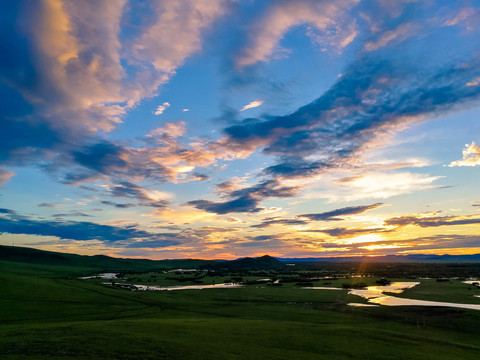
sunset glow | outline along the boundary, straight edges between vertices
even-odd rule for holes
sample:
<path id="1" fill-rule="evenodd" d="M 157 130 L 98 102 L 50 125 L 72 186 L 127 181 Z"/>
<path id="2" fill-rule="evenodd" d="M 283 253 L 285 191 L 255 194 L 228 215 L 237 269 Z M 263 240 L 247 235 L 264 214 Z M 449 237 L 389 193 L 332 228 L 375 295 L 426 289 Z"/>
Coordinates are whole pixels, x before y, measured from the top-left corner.
<path id="1" fill-rule="evenodd" d="M 316 0 L 262 1 L 204 0 L 108 1 L 41 0 L 8 2 L 2 25 L 1 96 L 0 151 L 0 243 L 82 254 L 107 254 L 117 257 L 232 259 L 245 256 L 316 257 L 403 254 L 480 254 L 480 13 L 480 3 L 457 1 L 416 1 Z"/>

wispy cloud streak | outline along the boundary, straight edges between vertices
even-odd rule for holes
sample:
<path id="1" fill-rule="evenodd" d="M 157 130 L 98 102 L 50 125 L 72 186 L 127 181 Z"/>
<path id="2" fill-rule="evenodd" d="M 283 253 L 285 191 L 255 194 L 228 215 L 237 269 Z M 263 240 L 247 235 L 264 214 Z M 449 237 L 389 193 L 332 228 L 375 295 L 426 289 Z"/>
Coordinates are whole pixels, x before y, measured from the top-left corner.
<path id="1" fill-rule="evenodd" d="M 363 206 L 354 206 L 342 208 L 326 212 L 314 214 L 305 214 L 299 215 L 299 218 L 304 218 L 316 221 L 336 221 L 343 220 L 343 216 L 354 215 L 363 213 L 369 210 L 377 208 L 383 205 L 383 203 L 375 203 L 375 204 Z"/>
<path id="2" fill-rule="evenodd" d="M 476 215 L 466 216 L 423 216 L 405 215 L 407 216 L 402 216 L 385 220 L 385 225 L 394 226 L 403 226 L 412 225 L 422 227 L 424 228 L 429 227 L 450 226 L 463 225 L 469 225 L 480 224 L 480 217 Z"/>
<path id="3" fill-rule="evenodd" d="M 83 241 L 93 240 L 97 240 L 108 243 L 112 243 L 120 241 L 147 240 L 158 240 L 166 237 L 164 234 L 157 234 L 145 231 L 140 229 L 136 226 L 127 226 L 123 227 L 99 224 L 91 222 L 61 221 L 35 220 L 22 216 L 18 216 L 13 212 L 7 212 L 8 217 L 0 217 L 0 232 L 14 234 L 24 234 L 42 236 L 54 236 L 63 239 Z M 171 241 L 167 246 L 180 243 L 176 241 Z"/>

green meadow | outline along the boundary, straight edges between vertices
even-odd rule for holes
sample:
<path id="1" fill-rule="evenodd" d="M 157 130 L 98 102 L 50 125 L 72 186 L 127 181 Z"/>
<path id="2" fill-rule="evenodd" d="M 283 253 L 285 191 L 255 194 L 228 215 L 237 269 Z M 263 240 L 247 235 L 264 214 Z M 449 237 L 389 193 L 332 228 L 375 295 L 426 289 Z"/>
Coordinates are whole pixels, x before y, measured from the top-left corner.
<path id="1" fill-rule="evenodd" d="M 97 279 L 79 280 L 79 276 L 92 273 L 96 268 L 82 266 L 56 266 L 8 261 L 0 261 L 0 359 L 9 359 L 423 359 L 480 359 L 480 311 L 449 308 L 403 307 L 353 307 L 346 305 L 351 302 L 367 302 L 362 298 L 348 294 L 348 290 L 307 290 L 290 281 L 279 286 L 252 284 L 241 288 L 167 291 L 130 291 L 104 284 L 112 280 Z M 480 303 L 472 294 L 480 294 L 480 290 L 457 281 L 440 282 L 425 280 L 419 286 L 406 291 L 402 296 L 432 300 Z M 128 274 L 116 281 L 138 280 L 142 283 L 172 285 L 176 276 L 184 284 L 190 282 L 191 273 L 175 272 L 144 272 Z M 339 287 L 346 283 L 363 282 L 374 285 L 375 278 L 314 280 L 312 285 Z M 202 278 L 203 283 L 220 283 L 228 280 L 225 273 L 218 277 L 212 276 Z M 259 277 L 251 276 L 251 282 Z"/>

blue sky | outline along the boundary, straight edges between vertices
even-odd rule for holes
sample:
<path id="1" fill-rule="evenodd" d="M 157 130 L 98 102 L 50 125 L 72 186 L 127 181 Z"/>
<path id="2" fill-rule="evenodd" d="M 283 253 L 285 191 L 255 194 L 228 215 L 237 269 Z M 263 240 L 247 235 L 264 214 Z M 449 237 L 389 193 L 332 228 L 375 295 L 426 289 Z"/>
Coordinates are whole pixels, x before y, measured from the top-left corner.
<path id="1" fill-rule="evenodd" d="M 233 258 L 266 254 L 291 257 L 375 255 L 421 253 L 448 254 L 480 254 L 480 202 L 479 177 L 480 155 L 480 4 L 473 1 L 369 1 L 351 0 L 329 1 L 297 0 L 284 1 L 222 0 L 83 1 L 42 0 L 3 3 L 0 72 L 1 129 L 0 134 L 0 243 L 75 253 L 154 258 Z"/>

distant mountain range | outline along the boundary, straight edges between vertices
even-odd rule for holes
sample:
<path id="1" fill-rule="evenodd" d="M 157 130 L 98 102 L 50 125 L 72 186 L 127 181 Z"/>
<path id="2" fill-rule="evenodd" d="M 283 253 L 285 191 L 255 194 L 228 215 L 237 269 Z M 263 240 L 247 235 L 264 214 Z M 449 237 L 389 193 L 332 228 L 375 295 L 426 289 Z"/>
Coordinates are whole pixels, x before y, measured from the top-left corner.
<path id="1" fill-rule="evenodd" d="M 410 254 L 408 255 L 397 255 L 375 256 L 376 257 L 369 256 L 347 257 L 320 257 L 298 258 L 279 258 L 280 261 L 290 263 L 322 262 L 353 262 L 388 263 L 419 262 L 480 262 L 480 254 L 466 255 L 442 255 L 420 254 Z"/>
<path id="2" fill-rule="evenodd" d="M 339 257 L 329 258 L 325 257 L 297 258 L 275 258 L 268 255 L 254 258 L 247 257 L 229 261 L 223 260 L 180 259 L 172 260 L 159 260 L 116 258 L 103 255 L 88 256 L 40 250 L 31 248 L 0 245 L 0 261 L 59 266 L 84 268 L 92 271 L 96 270 L 103 271 L 129 270 L 133 271 L 187 268 L 222 269 L 231 270 L 249 269 L 254 270 L 277 269 L 285 268 L 289 264 L 301 264 L 325 262 L 331 263 L 336 262 L 360 262 L 381 263 L 436 262 L 452 263 L 465 262 L 480 262 L 480 254 L 470 255 L 432 255 L 414 254 L 401 256 L 393 255 L 374 257 Z"/>

